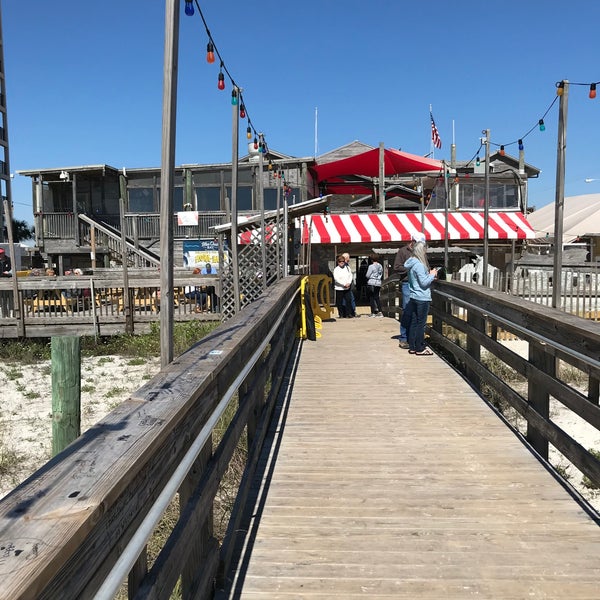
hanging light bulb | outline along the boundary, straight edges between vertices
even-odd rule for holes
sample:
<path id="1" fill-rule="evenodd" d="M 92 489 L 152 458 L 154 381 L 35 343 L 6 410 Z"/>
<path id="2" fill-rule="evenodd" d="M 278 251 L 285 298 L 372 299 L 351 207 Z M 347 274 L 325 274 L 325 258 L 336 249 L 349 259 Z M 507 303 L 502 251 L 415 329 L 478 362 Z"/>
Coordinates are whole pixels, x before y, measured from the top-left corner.
<path id="1" fill-rule="evenodd" d="M 193 0 L 185 0 L 185 14 L 188 16 L 193 16 L 194 14 Z"/>
<path id="2" fill-rule="evenodd" d="M 246 117 L 245 105 L 242 102 L 240 105 L 239 111 L 239 115 L 242 119 Z"/>
<path id="3" fill-rule="evenodd" d="M 557 96 L 562 96 L 564 92 L 564 85 L 565 85 L 564 81 L 562 81 L 557 84 Z"/>
<path id="4" fill-rule="evenodd" d="M 589 98 L 592 99 L 596 98 L 597 93 L 596 90 L 596 83 L 591 83 L 593 84 L 590 84 Z"/>
<path id="5" fill-rule="evenodd" d="M 268 165 L 268 170 L 272 170 L 273 168 L 272 162 L 273 161 L 269 160 Z"/>
<path id="6" fill-rule="evenodd" d="M 541 131 L 545 131 L 545 127 L 544 120 L 542 119 L 540 119 L 538 125 L 539 123 L 539 130 Z"/>
<path id="7" fill-rule="evenodd" d="M 249 126 L 248 126 L 246 131 L 247 135 L 247 139 L 251 139 L 252 135 L 251 131 L 251 127 Z"/>
<path id="8" fill-rule="evenodd" d="M 224 90 L 225 88 L 225 86 L 224 75 L 222 71 L 220 71 L 218 77 L 218 86 L 217 86 L 219 90 Z"/>
<path id="9" fill-rule="evenodd" d="M 518 141 L 518 147 L 519 151 L 523 151 L 524 149 L 523 141 L 524 140 L 520 139 Z"/>
<path id="10" fill-rule="evenodd" d="M 500 154 L 501 156 L 505 156 L 505 152 L 504 145 L 501 145 L 500 148 Z"/>
<path id="11" fill-rule="evenodd" d="M 232 99 L 231 101 L 234 106 L 238 104 L 238 95 L 236 90 L 235 87 L 232 91 Z"/>
<path id="12" fill-rule="evenodd" d="M 210 40 L 207 45 L 207 54 L 206 59 L 209 64 L 215 63 L 214 46 L 213 44 Z"/>
<path id="13" fill-rule="evenodd" d="M 480 157 L 478 156 L 476 157 L 476 161 L 475 163 L 477 167 L 479 167 L 481 163 L 480 162 Z"/>
<path id="14" fill-rule="evenodd" d="M 259 147 L 258 141 L 256 137 L 254 137 L 254 148 L 256 151 Z"/>

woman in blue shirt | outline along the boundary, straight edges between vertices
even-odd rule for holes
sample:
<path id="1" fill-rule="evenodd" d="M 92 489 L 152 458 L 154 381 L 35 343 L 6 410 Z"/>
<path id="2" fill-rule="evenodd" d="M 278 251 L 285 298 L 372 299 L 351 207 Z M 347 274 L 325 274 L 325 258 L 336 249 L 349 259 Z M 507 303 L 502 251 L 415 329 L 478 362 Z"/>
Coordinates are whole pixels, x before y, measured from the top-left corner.
<path id="1" fill-rule="evenodd" d="M 403 264 L 408 271 L 408 276 L 410 292 L 410 299 L 401 319 L 406 328 L 409 346 L 409 353 L 421 356 L 433 355 L 432 351 L 425 346 L 425 328 L 431 300 L 431 285 L 437 277 L 437 269 L 431 269 L 428 262 L 426 252 L 426 244 L 418 241 L 413 248 L 413 255 Z"/>

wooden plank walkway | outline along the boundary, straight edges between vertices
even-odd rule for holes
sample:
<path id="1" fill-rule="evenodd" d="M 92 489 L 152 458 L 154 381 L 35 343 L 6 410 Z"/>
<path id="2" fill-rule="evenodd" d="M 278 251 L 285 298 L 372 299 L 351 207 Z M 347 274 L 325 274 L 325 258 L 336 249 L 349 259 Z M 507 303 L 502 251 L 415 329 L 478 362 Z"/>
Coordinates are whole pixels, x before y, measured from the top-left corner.
<path id="1" fill-rule="evenodd" d="M 387 598 L 444 600 L 474 598 L 498 599 L 600 599 L 600 528 L 460 376 L 438 357 L 418 357 L 398 348 L 396 320 L 363 318 L 324 322 L 321 340 L 304 343 L 294 384 L 273 428 L 275 439 L 265 463 L 248 535 L 230 588 L 216 598 L 273 599 Z"/>

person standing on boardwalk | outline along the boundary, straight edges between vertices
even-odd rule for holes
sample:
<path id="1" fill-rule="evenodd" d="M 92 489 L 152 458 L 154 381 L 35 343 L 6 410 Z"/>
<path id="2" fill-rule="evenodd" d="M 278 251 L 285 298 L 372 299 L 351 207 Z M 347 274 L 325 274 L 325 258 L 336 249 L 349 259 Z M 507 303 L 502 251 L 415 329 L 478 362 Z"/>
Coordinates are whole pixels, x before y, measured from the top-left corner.
<path id="1" fill-rule="evenodd" d="M 383 316 L 381 311 L 380 292 L 383 276 L 383 267 L 377 254 L 372 254 L 370 258 L 371 259 L 371 263 L 368 267 L 366 275 L 367 281 L 367 287 L 371 310 L 370 316 L 382 318 Z"/>
<path id="2" fill-rule="evenodd" d="M 410 291 L 408 277 L 408 272 L 404 265 L 407 260 L 411 257 L 414 244 L 420 242 L 425 244 L 426 238 L 422 232 L 414 232 L 411 237 L 411 241 L 406 245 L 400 248 L 397 253 L 395 258 L 393 270 L 399 277 L 401 282 L 401 288 L 402 310 L 405 311 L 410 298 Z M 409 348 L 406 329 L 402 324 L 402 318 L 400 324 L 400 328 L 399 347 L 405 349 Z"/>
<path id="3" fill-rule="evenodd" d="M 6 254 L 5 250 L 2 248 L 0 248 L 0 277 L 11 277 L 12 273 L 11 260 Z"/>
<path id="4" fill-rule="evenodd" d="M 408 259 L 404 265 L 408 272 L 408 276 L 410 292 L 410 300 L 403 312 L 402 321 L 407 331 L 409 353 L 421 356 L 433 355 L 432 351 L 425 346 L 425 328 L 431 300 L 431 285 L 437 277 L 437 269 L 430 269 L 426 253 L 426 243 L 417 241 L 413 248 L 413 256 Z"/>
<path id="5" fill-rule="evenodd" d="M 349 294 L 351 293 L 352 277 L 352 273 L 349 267 L 346 263 L 344 256 L 340 254 L 337 257 L 337 264 L 333 272 L 334 286 L 336 298 L 336 304 L 339 318 L 352 318 L 350 299 Z"/>
<path id="6" fill-rule="evenodd" d="M 348 307 L 349 313 L 351 317 L 357 317 L 356 310 L 356 299 L 354 293 L 352 289 L 352 284 L 351 282 L 350 290 L 348 296 L 348 303 L 349 301 Z M 352 270 L 350 266 L 350 256 L 347 252 L 342 254 L 345 261 L 346 267 L 350 273 L 351 278 L 353 283 L 353 277 Z"/>

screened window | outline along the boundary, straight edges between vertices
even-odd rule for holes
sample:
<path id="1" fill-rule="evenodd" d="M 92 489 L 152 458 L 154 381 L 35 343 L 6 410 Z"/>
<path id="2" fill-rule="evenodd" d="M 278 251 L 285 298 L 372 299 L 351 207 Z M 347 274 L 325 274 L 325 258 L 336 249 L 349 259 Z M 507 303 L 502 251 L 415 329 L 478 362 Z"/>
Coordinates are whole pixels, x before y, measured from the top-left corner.
<path id="1" fill-rule="evenodd" d="M 129 190 L 129 211 L 134 213 L 155 212 L 154 201 L 153 188 L 134 188 Z"/>
<path id="2" fill-rule="evenodd" d="M 220 191 L 220 187 L 195 187 L 196 205 L 198 211 L 217 211 L 221 210 Z"/>
<path id="3" fill-rule="evenodd" d="M 239 186 L 237 190 L 237 207 L 238 211 L 253 211 L 252 201 L 253 193 L 252 187 L 246 186 Z M 227 194 L 230 199 L 231 197 L 231 188 L 227 187 Z"/>
<path id="4" fill-rule="evenodd" d="M 519 209 L 519 193 L 518 186 L 514 183 L 508 183 L 490 182 L 489 187 L 489 209 Z M 459 208 L 466 209 L 482 210 L 485 206 L 485 183 L 469 183 L 461 181 L 459 185 Z"/>

